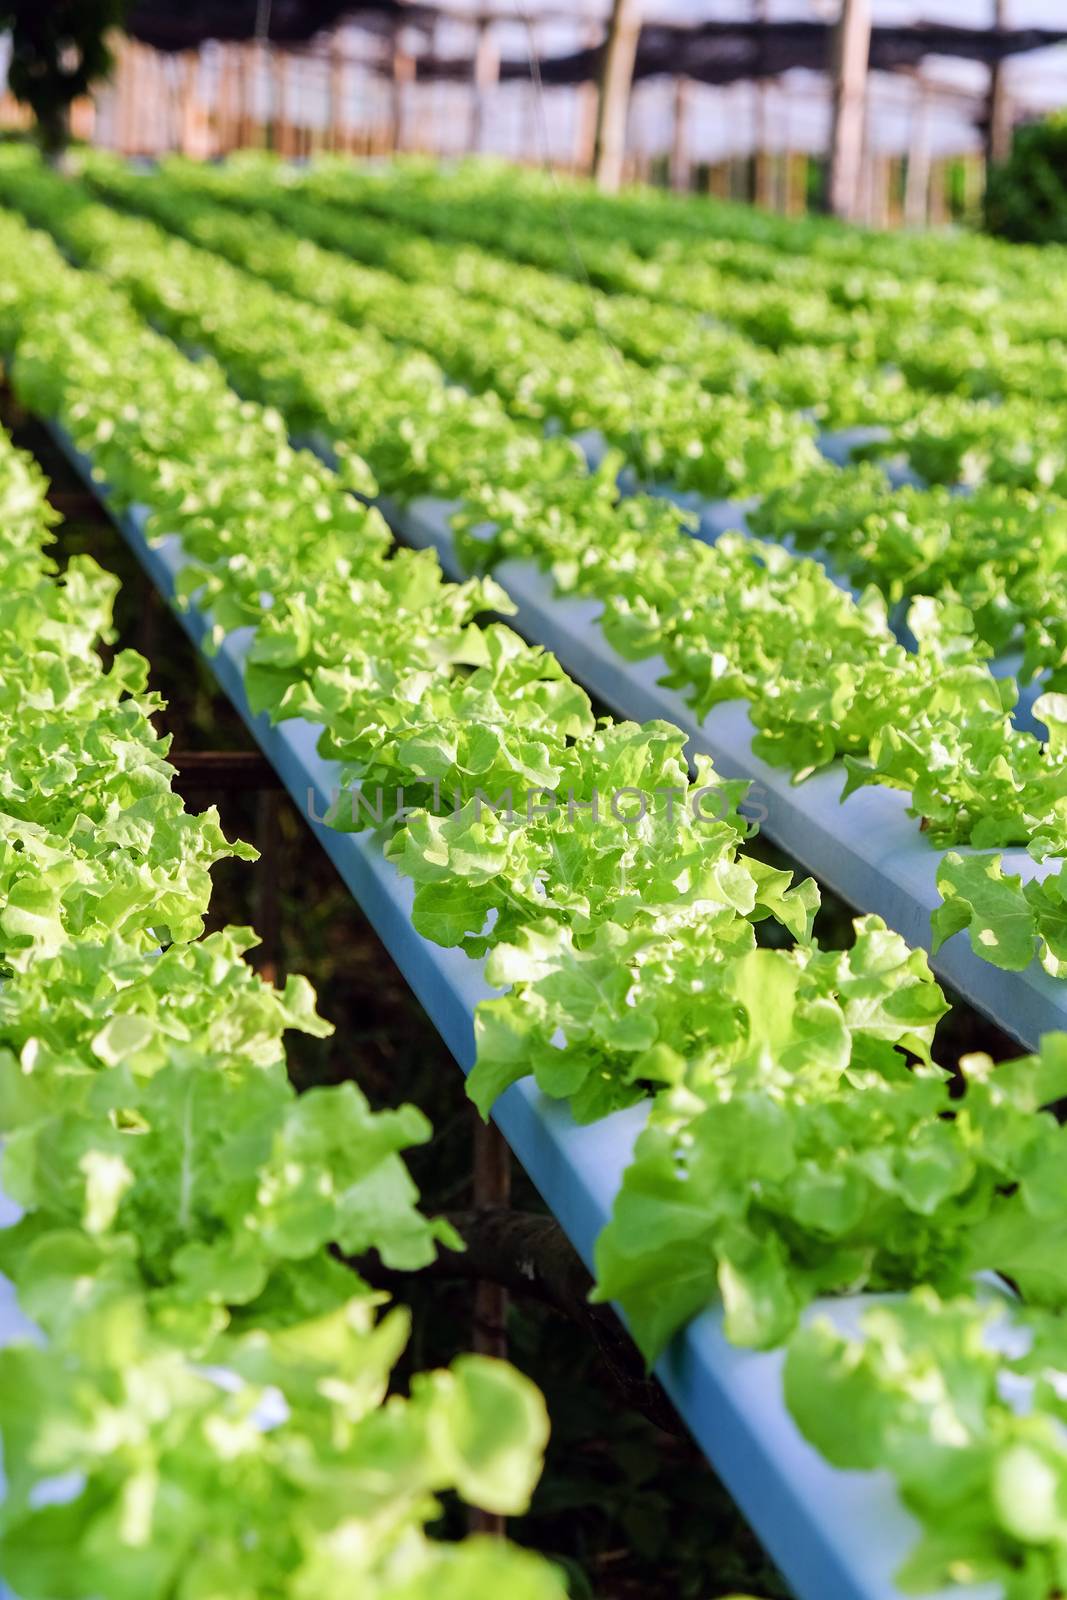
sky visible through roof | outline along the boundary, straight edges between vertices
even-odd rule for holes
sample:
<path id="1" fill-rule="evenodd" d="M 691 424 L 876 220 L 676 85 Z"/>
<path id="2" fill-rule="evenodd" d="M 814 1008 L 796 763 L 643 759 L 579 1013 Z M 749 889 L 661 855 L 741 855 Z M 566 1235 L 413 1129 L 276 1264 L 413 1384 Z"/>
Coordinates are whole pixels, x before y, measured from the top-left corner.
<path id="1" fill-rule="evenodd" d="M 758 126 L 767 130 L 771 148 L 819 153 L 827 148 L 829 129 L 828 88 L 824 74 L 794 71 L 761 92 L 744 82 L 721 89 L 694 84 L 688 101 L 688 146 L 692 161 L 715 161 L 752 152 Z M 923 89 L 909 73 L 876 73 L 871 75 L 867 136 L 871 150 L 897 155 L 911 147 L 920 117 L 934 157 L 982 148 L 980 121 L 988 85 L 988 70 L 979 63 L 930 56 L 922 67 Z M 532 47 L 541 58 L 566 53 L 596 40 L 611 0 L 489 0 L 493 9 L 516 19 L 496 26 L 498 46 L 505 57 L 524 59 Z M 531 84 L 514 82 L 496 92 L 491 116 L 490 147 L 502 154 L 531 158 L 531 142 L 546 146 L 541 155 L 568 160 L 578 116 L 574 90 L 552 90 L 536 114 L 530 107 Z M 1007 88 L 1018 114 L 1035 115 L 1067 105 L 1067 45 L 1015 58 L 1006 65 Z M 993 21 L 995 0 L 871 0 L 875 23 L 906 26 L 921 20 L 987 28 Z M 668 149 L 674 124 L 674 83 L 662 77 L 635 86 L 631 116 L 631 144 L 649 154 Z M 641 0 L 647 19 L 684 23 L 749 19 L 758 13 L 760 0 Z M 466 59 L 473 53 L 474 27 L 463 15 L 476 16 L 487 0 L 440 0 L 443 9 L 459 14 L 454 22 L 438 23 L 434 52 Z M 326 115 L 327 90 L 314 61 L 294 73 L 290 89 L 293 108 L 312 127 Z M 1067 24 L 1067 0 L 1005 0 L 1009 27 L 1054 26 Z M 761 0 L 769 21 L 808 19 L 833 21 L 841 0 Z M 460 142 L 469 120 L 467 87 L 438 85 L 437 123 L 454 128 Z M 364 56 L 358 25 L 350 28 L 357 57 Z M 428 42 L 412 30 L 411 46 L 417 55 Z M 209 51 L 202 64 L 206 81 L 214 74 Z M 3 74 L 6 40 L 0 38 L 0 79 Z"/>
<path id="2" fill-rule="evenodd" d="M 975 125 L 988 82 L 988 72 L 980 63 L 930 56 L 922 71 L 931 88 L 924 112 L 934 155 L 980 148 L 982 138 Z M 530 47 L 527 19 L 533 24 L 534 44 L 541 57 L 565 53 L 584 41 L 591 24 L 607 16 L 609 0 L 493 0 L 498 12 L 514 12 L 515 22 L 497 27 L 502 54 L 522 58 Z M 767 124 L 780 148 L 824 150 L 828 134 L 828 110 L 825 81 L 821 75 L 797 71 L 768 90 Z M 755 96 L 746 84 L 724 90 L 699 87 L 691 99 L 695 159 L 715 159 L 752 148 Z M 869 131 L 873 146 L 894 154 L 908 148 L 921 94 L 909 75 L 872 74 Z M 1067 105 L 1067 45 L 1013 59 L 1006 69 L 1009 92 L 1030 115 Z M 990 28 L 994 19 L 994 0 L 871 0 L 876 24 L 907 25 L 922 21 Z M 757 13 L 759 0 L 643 0 L 642 15 L 649 20 L 681 23 L 751 19 Z M 633 116 L 637 138 L 650 149 L 663 145 L 672 111 L 670 83 L 653 80 L 635 89 Z M 1008 27 L 1053 27 L 1067 22 L 1067 0 L 1007 0 Z M 763 0 L 770 21 L 799 19 L 833 21 L 839 13 L 839 0 Z M 435 47 L 441 54 L 462 54 L 469 46 L 467 25 L 439 31 Z M 484 0 L 443 0 L 449 10 L 477 14 Z M 568 10 L 574 21 L 554 20 Z"/>

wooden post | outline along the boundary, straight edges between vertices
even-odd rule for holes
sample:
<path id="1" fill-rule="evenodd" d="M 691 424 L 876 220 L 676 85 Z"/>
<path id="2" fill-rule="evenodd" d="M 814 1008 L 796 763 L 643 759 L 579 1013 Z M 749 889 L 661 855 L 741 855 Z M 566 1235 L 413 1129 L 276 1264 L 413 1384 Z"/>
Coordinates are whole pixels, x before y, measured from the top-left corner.
<path id="1" fill-rule="evenodd" d="M 789 152 L 785 157 L 786 167 L 786 190 L 785 209 L 787 215 L 796 216 L 803 215 L 807 208 L 807 191 L 808 159 L 806 154 Z"/>
<path id="2" fill-rule="evenodd" d="M 709 171 L 709 193 L 719 198 L 726 199 L 730 198 L 730 166 L 729 157 L 713 164 Z"/>
<path id="3" fill-rule="evenodd" d="M 90 96 L 81 96 L 73 102 L 71 108 L 71 133 L 73 138 L 89 143 L 93 141 L 96 129 L 96 104 Z"/>
<path id="4" fill-rule="evenodd" d="M 404 149 L 426 153 L 432 148 L 431 135 L 427 130 L 432 124 L 432 106 L 430 98 L 433 92 L 432 80 L 428 86 L 426 80 L 419 86 L 417 60 L 413 53 L 409 52 L 410 68 L 404 81 L 412 86 L 403 91 L 402 139 Z M 427 28 L 425 43 L 426 53 L 431 57 L 435 55 L 436 22 L 431 21 Z"/>
<path id="5" fill-rule="evenodd" d="M 255 49 L 254 57 L 258 73 L 262 74 L 266 100 L 261 129 L 262 145 L 271 149 L 275 142 L 275 114 L 274 75 L 270 35 L 272 0 L 256 0 L 256 7 L 254 31 Z"/>
<path id="6" fill-rule="evenodd" d="M 250 81 L 252 92 L 250 103 L 252 107 L 251 143 L 260 148 L 268 148 L 270 138 L 270 128 L 273 112 L 273 92 L 269 42 L 261 40 L 252 45 L 250 53 Z"/>
<path id="7" fill-rule="evenodd" d="M 289 135 L 287 83 L 288 77 L 288 56 L 283 48 L 270 50 L 269 74 L 271 85 L 271 113 L 268 126 L 268 145 L 277 155 L 291 155 Z"/>
<path id="8" fill-rule="evenodd" d="M 484 147 L 490 101 L 499 79 L 500 54 L 491 21 L 483 16 L 477 20 L 475 46 L 472 70 L 471 110 L 467 146 L 470 153 L 480 153 Z"/>
<path id="9" fill-rule="evenodd" d="M 183 52 L 180 58 L 179 121 L 179 152 L 184 156 L 191 155 L 195 137 L 195 115 L 193 105 L 194 88 L 193 77 L 195 70 L 195 56 L 190 52 Z"/>
<path id="10" fill-rule="evenodd" d="M 405 116 L 406 86 L 415 81 L 415 59 L 404 47 L 402 26 L 396 26 L 393 31 L 391 50 L 391 99 L 388 138 L 388 146 L 391 153 L 404 149 L 405 133 Z"/>
<path id="11" fill-rule="evenodd" d="M 680 74 L 675 81 L 673 104 L 672 142 L 669 157 L 669 186 L 676 191 L 688 191 L 690 184 L 690 166 L 688 148 L 688 104 L 690 92 L 690 80 Z"/>
<path id="12" fill-rule="evenodd" d="M 280 840 L 279 833 L 279 794 L 272 790 L 264 790 L 259 794 L 257 806 L 256 845 L 260 853 L 257 876 L 255 926 L 261 942 L 256 952 L 256 967 L 261 977 L 272 985 L 277 983 L 279 971 L 280 902 L 279 893 Z"/>
<path id="13" fill-rule="evenodd" d="M 641 18 L 639 0 L 613 0 L 611 18 L 606 40 L 600 85 L 594 159 L 594 175 L 600 190 L 616 193 L 621 184 L 625 157 L 628 111 Z"/>
<path id="14" fill-rule="evenodd" d="M 927 224 L 929 216 L 931 160 L 930 137 L 930 99 L 927 87 L 920 77 L 917 81 L 918 99 L 912 119 L 904 202 L 904 223 L 907 228 L 921 228 Z"/>
<path id="15" fill-rule="evenodd" d="M 343 47 L 338 31 L 334 31 L 329 41 L 328 54 L 328 121 L 324 142 L 327 149 L 337 151 L 345 148 L 347 115 L 345 94 L 347 82 Z"/>
<path id="16" fill-rule="evenodd" d="M 833 51 L 833 97 L 828 206 L 832 214 L 851 220 L 857 214 L 862 171 L 867 77 L 871 28 L 870 0 L 842 0 L 840 16 L 835 33 Z"/>
<path id="17" fill-rule="evenodd" d="M 144 155 L 150 153 L 153 147 L 154 114 L 156 109 L 156 96 L 154 92 L 154 53 L 148 46 L 141 46 L 138 51 L 136 59 L 135 134 L 137 154 Z"/>
<path id="18" fill-rule="evenodd" d="M 170 152 L 174 146 L 173 128 L 174 124 L 174 113 L 170 57 L 160 50 L 156 55 L 154 122 L 157 135 L 157 152 Z"/>
<path id="19" fill-rule="evenodd" d="M 929 194 L 929 216 L 932 226 L 943 226 L 947 220 L 948 212 L 946 194 L 947 161 L 941 160 L 931 164 Z"/>
<path id="20" fill-rule="evenodd" d="M 767 56 L 765 36 L 761 34 L 757 54 L 757 74 L 753 82 L 754 104 L 753 131 L 754 158 L 754 199 L 758 206 L 769 209 L 775 205 L 775 170 L 770 148 L 769 94 L 766 74 Z M 753 20 L 761 26 L 767 23 L 767 0 L 753 0 Z"/>
<path id="21" fill-rule="evenodd" d="M 253 70 L 253 50 L 246 44 L 242 43 L 238 48 L 237 68 L 238 88 L 238 114 L 235 144 L 242 149 L 252 143 L 252 105 L 251 82 Z"/>
<path id="22" fill-rule="evenodd" d="M 965 217 L 969 220 L 974 218 L 980 209 L 985 165 L 983 158 L 975 154 L 970 154 L 963 157 L 963 200 Z"/>
<path id="23" fill-rule="evenodd" d="M 117 136 L 116 142 L 119 154 L 126 156 L 132 153 L 135 84 L 134 77 L 135 44 L 126 37 L 121 37 L 116 54 L 115 87 L 117 106 L 116 126 Z"/>
<path id="24" fill-rule="evenodd" d="M 870 158 L 870 199 L 869 222 L 872 227 L 885 230 L 889 225 L 890 205 L 890 158 L 882 154 L 872 151 Z"/>
<path id="25" fill-rule="evenodd" d="M 258 146 L 269 150 L 274 142 L 276 114 L 273 55 L 271 44 L 267 38 L 258 39 L 254 47 L 254 67 L 255 75 L 262 87 L 264 100 L 261 117 L 256 123 Z"/>
<path id="26" fill-rule="evenodd" d="M 131 41 L 131 45 L 128 60 L 130 107 L 128 137 L 128 153 L 137 155 L 144 154 L 142 123 L 144 107 L 144 48 L 136 41 Z"/>
<path id="27" fill-rule="evenodd" d="M 753 86 L 754 97 L 753 134 L 753 197 L 755 204 L 764 209 L 773 209 L 775 201 L 775 163 L 770 147 L 767 90 L 765 83 L 758 79 Z"/>
<path id="28" fill-rule="evenodd" d="M 529 82 L 523 84 L 522 111 L 521 159 L 537 163 L 542 155 L 549 160 L 549 150 L 541 148 L 549 139 L 549 128 L 542 124 L 540 113 L 539 88 L 531 69 Z M 526 27 L 528 53 L 536 62 L 540 57 L 538 32 L 535 21 L 530 19 Z"/>
<path id="29" fill-rule="evenodd" d="M 987 169 L 1005 161 L 1010 153 L 1012 138 L 1011 114 L 1006 89 L 1004 64 L 998 61 L 991 67 L 987 110 L 986 155 Z M 999 34 L 1007 27 L 1007 0 L 994 0 L 993 29 Z"/>
<path id="30" fill-rule="evenodd" d="M 588 81 L 575 86 L 576 97 L 574 162 L 575 170 L 584 174 L 591 174 L 593 168 L 598 108 L 598 94 L 596 82 Z M 596 47 L 599 37 L 596 28 L 587 28 L 583 31 L 582 44 L 583 49 L 592 49 Z"/>
<path id="31" fill-rule="evenodd" d="M 238 47 L 228 43 L 220 46 L 221 53 L 219 64 L 215 130 L 216 138 L 216 153 L 222 155 L 232 150 L 238 139 L 240 118 L 239 103 L 240 88 Z"/>
<path id="32" fill-rule="evenodd" d="M 777 178 L 775 156 L 761 144 L 757 144 L 754 154 L 754 169 L 753 198 L 756 205 L 765 209 L 776 209 Z"/>

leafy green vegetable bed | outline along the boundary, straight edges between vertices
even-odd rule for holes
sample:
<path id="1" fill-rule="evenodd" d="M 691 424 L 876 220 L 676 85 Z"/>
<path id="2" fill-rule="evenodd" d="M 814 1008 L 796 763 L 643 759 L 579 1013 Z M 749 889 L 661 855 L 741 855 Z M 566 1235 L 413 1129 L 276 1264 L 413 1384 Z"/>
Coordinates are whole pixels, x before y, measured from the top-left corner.
<path id="1" fill-rule="evenodd" d="M 572 448 L 447 385 L 436 365 L 265 286 L 214 256 L 110 211 L 15 155 L 0 163 L 0 190 L 103 275 L 72 268 L 44 236 L 0 215 L 0 337 L 25 403 L 62 423 L 123 499 L 144 502 L 187 552 L 183 588 L 219 629 L 253 628 L 245 690 L 256 708 L 323 726 L 320 751 L 345 766 L 335 826 L 367 826 L 380 790 L 401 790 L 406 809 L 385 830 L 390 861 L 414 882 L 414 925 L 431 940 L 479 956 L 502 995 L 480 1006 L 472 1092 L 481 1107 L 523 1076 L 588 1122 L 645 1101 L 649 1117 L 598 1250 L 598 1294 L 622 1303 L 649 1358 L 693 1315 L 722 1298 L 729 1339 L 760 1348 L 789 1342 L 786 1391 L 801 1428 L 840 1466 L 889 1467 L 924 1531 L 906 1578 L 921 1586 L 996 1579 L 1012 1600 L 1050 1600 L 1067 1563 L 1061 1402 L 1065 1133 L 1047 1109 L 1067 1095 L 1067 1039 L 1054 1034 L 1022 1061 L 937 1063 L 933 1030 L 946 1005 L 922 957 L 872 917 L 858 918 L 849 950 L 822 950 L 810 930 L 818 892 L 745 853 L 740 789 L 700 766 L 691 782 L 677 729 L 599 720 L 560 665 L 485 615 L 510 606 L 490 577 L 446 585 L 433 557 L 393 547 L 382 519 L 346 491 L 453 494 L 469 560 L 533 554 L 567 589 L 605 599 L 607 637 L 632 656 L 662 652 L 700 711 L 725 698 L 749 700 L 762 753 L 801 774 L 845 754 L 854 780 L 903 786 L 936 843 L 1028 844 L 1062 855 L 1062 701 L 1046 698 L 1049 746 L 1019 733 L 954 600 L 924 600 L 911 612 L 918 653 L 900 650 L 877 596 L 857 605 L 810 562 L 745 538 L 701 547 L 660 502 L 617 498 L 612 469 L 590 476 Z M 140 756 L 138 730 L 96 748 L 98 713 L 147 719 L 136 661 L 102 675 L 73 623 L 29 627 L 57 660 L 12 702 L 21 717 L 66 697 L 69 655 L 86 675 L 83 746 L 108 797 L 96 815 L 61 762 L 62 790 L 32 789 L 50 856 L 22 838 L 1 923 L 8 945 L 7 1185 L 28 1212 L 0 1257 L 52 1342 L 8 1356 L 17 1462 L 8 1516 L 11 1578 L 28 1600 L 59 1581 L 47 1549 L 81 1538 L 89 1590 L 164 1594 L 197 1540 L 196 1594 L 283 1594 L 476 1595 L 496 1577 L 531 1596 L 556 1592 L 550 1571 L 500 1547 L 427 1545 L 427 1491 L 450 1482 L 491 1507 L 523 1504 L 542 1427 L 535 1397 L 506 1371 L 467 1361 L 423 1383 L 409 1404 L 378 1405 L 401 1331 L 322 1250 L 376 1245 L 400 1266 L 419 1264 L 443 1232 L 420 1219 L 396 1152 L 427 1133 L 410 1111 L 374 1118 L 351 1085 L 294 1099 L 282 1071 L 282 1026 L 322 1027 L 301 985 L 276 998 L 244 968 L 240 932 L 197 942 L 209 854 L 227 849 L 210 820 L 189 829 L 167 808 L 166 765 Z M 1059 877 L 1023 893 L 986 863 L 948 856 L 942 929 L 977 921 L 1009 963 L 1030 960 L 1039 918 L 1047 966 L 1059 974 Z M 889 1288 L 916 1293 L 872 1314 L 862 1339 L 799 1324 L 814 1295 Z M 345 452 L 340 475 L 285 442 L 300 427 L 325 429 Z M 31 1486 L 73 1466 L 89 1483 L 67 1507 L 37 1506 Z M 973 1284 L 980 1269 L 1008 1276 L 1023 1299 L 988 1315 Z M 505 788 L 542 798 L 515 827 L 485 801 Z M 260 1389 L 281 1390 L 289 1412 L 274 1428 L 253 1426 Z M 192 363 L 132 310 L 126 296 L 175 336 L 219 357 Z M 259 1575 L 225 1519 L 234 1505 L 258 1532 Z M 384 1450 L 397 1476 L 370 1491 L 360 1450 Z M 634 813 L 597 800 L 621 793 L 673 798 Z M 349 1532 L 354 1505 L 374 1507 L 374 1538 Z M 151 1383 L 174 1400 L 166 1415 L 141 1413 Z M 726 800 L 710 822 L 690 802 L 699 789 Z M 1033 1393 L 1029 1412 L 1011 1406 L 1010 1376 Z M 154 797 L 143 827 L 137 819 L 142 772 Z M 250 1385 L 221 1391 L 204 1363 Z"/>
<path id="2" fill-rule="evenodd" d="M 0 1518 L 0 1566 L 20 1600 L 70 1595 L 365 1595 L 410 1600 L 428 1593 L 487 1594 L 503 1586 L 532 1600 L 564 1594 L 554 1570 L 525 1553 L 487 1541 L 435 1545 L 425 1537 L 438 1492 L 453 1487 L 473 1503 L 507 1512 L 524 1507 L 547 1427 L 538 1393 L 509 1367 L 472 1356 L 416 1380 L 409 1398 L 385 1398 L 391 1368 L 407 1340 L 407 1319 L 327 1252 L 375 1249 L 396 1267 L 417 1267 L 454 1240 L 447 1228 L 422 1217 L 399 1152 L 429 1137 L 426 1120 L 411 1107 L 375 1115 L 353 1082 L 296 1096 L 285 1073 L 284 1030 L 329 1033 L 302 978 L 275 992 L 242 959 L 255 937 L 243 927 L 201 937 L 213 861 L 252 850 L 224 840 L 214 810 L 194 817 L 172 791 L 165 746 L 148 720 L 160 703 L 145 691 L 146 662 L 127 650 L 105 668 L 93 645 L 110 640 L 114 581 L 87 557 L 73 557 L 60 577 L 46 550 L 53 522 L 40 473 L 0 435 L 0 1105 L 4 1189 L 22 1215 L 0 1238 L 0 1264 L 44 1341 L 19 1340 L 0 1351 L 0 1406 L 6 1495 Z"/>
<path id="3" fill-rule="evenodd" d="M 854 585 L 875 584 L 890 605 L 920 593 L 961 601 L 971 610 L 978 635 L 996 651 L 1023 647 L 1023 676 L 1063 665 L 1062 502 L 1047 490 L 1052 462 L 1017 442 L 1000 468 L 1009 481 L 993 483 L 973 506 L 940 488 L 887 495 L 884 476 L 868 467 L 842 473 L 815 464 L 797 436 L 788 450 L 780 407 L 806 407 L 837 427 L 910 418 L 923 408 L 922 391 L 887 384 L 887 367 L 867 364 L 851 348 L 797 348 L 773 356 L 750 340 L 654 300 L 606 295 L 470 247 L 443 244 L 372 216 L 313 202 L 322 182 L 317 168 L 298 174 L 279 164 L 243 160 L 226 167 L 170 162 L 162 175 L 138 176 L 112 160 L 95 157 L 87 174 L 99 192 L 150 215 L 274 283 L 359 325 L 369 322 L 392 337 L 430 351 L 452 378 L 499 393 L 513 414 L 575 431 L 594 428 L 622 452 L 637 473 L 703 489 L 711 497 L 772 491 L 770 504 L 748 519 L 755 531 L 774 537 L 795 536 L 801 549 L 827 555 L 835 572 Z M 983 476 L 981 447 L 960 439 L 951 460 L 924 463 L 938 477 Z M 921 339 L 924 352 L 943 351 L 953 336 L 942 327 Z M 838 391 L 848 383 L 868 386 L 864 405 L 844 403 Z M 222 199 L 257 214 L 255 227 L 207 199 Z M 711 406 L 684 387 L 694 376 L 717 398 Z M 656 416 L 671 416 L 676 443 L 656 431 Z M 1050 374 L 1063 368 L 1059 350 L 1042 347 Z M 303 236 L 301 244 L 266 220 L 263 211 Z M 963 409 L 981 433 L 988 412 Z M 634 367 L 619 354 L 636 354 L 652 373 Z M 344 255 L 368 259 L 379 271 L 360 266 Z M 1037 389 L 1031 374 L 1022 390 Z"/>
<path id="4" fill-rule="evenodd" d="M 891 633 L 882 599 L 870 591 L 858 605 L 815 565 L 762 542 L 734 536 L 711 549 L 680 534 L 678 512 L 659 501 L 637 496 L 618 501 L 613 463 L 590 475 L 564 440 L 547 440 L 514 424 L 489 394 L 476 398 L 448 385 L 433 363 L 274 290 L 205 252 L 90 202 L 78 188 L 26 167 L 17 154 L 0 167 L 0 189 L 54 229 L 67 248 L 109 274 L 175 336 L 212 348 L 243 392 L 281 406 L 292 430 L 325 429 L 341 450 L 360 449 L 383 487 L 403 499 L 428 490 L 463 499 L 457 523 L 469 561 L 480 565 L 523 554 L 550 568 L 562 588 L 606 601 L 602 625 L 611 643 L 630 658 L 660 654 L 701 717 L 724 700 L 747 700 L 756 730 L 755 753 L 801 777 L 842 757 L 849 771 L 846 792 L 872 782 L 904 790 L 932 845 L 1027 845 L 1038 859 L 1061 856 L 1067 769 L 1058 732 L 1063 710 L 1055 694 L 1037 701 L 1034 713 L 1053 729 L 1047 745 L 1010 724 L 1015 685 L 988 672 L 988 647 L 968 633 L 969 615 L 958 600 L 919 597 L 908 618 L 920 648 L 906 653 Z M 934 929 L 938 937 L 969 926 L 976 952 L 1012 969 L 1027 966 L 1036 948 L 1049 971 L 1058 975 L 1067 949 L 1062 933 L 1063 872 L 1025 886 L 1002 874 L 996 857 L 946 865 L 945 891 L 951 902 Z M 235 218 L 233 226 L 254 239 L 260 224 Z"/>
<path id="5" fill-rule="evenodd" d="M 490 579 L 449 587 L 426 556 L 392 550 L 384 525 L 315 460 L 289 449 L 280 415 L 234 395 L 213 362 L 189 363 L 101 279 L 68 267 L 48 241 L 10 217 L 0 218 L 0 338 L 15 351 L 14 386 L 41 415 L 58 417 L 122 495 L 158 508 L 157 531 L 178 533 L 194 562 L 186 583 L 221 631 L 252 625 L 248 693 L 258 707 L 324 724 L 322 752 L 340 758 L 364 794 L 399 785 L 415 809 L 392 829 L 389 857 L 416 882 L 415 923 L 428 937 L 481 955 L 506 994 L 481 1008 L 474 1091 L 481 1104 L 526 1073 L 587 1120 L 647 1098 L 651 1115 L 599 1251 L 600 1293 L 622 1301 L 647 1352 L 720 1294 L 732 1339 L 767 1347 L 791 1337 L 801 1309 L 818 1292 L 928 1284 L 962 1299 L 946 1307 L 927 1293 L 843 1351 L 830 1335 L 796 1334 L 789 1365 L 807 1394 L 859 1366 L 856 1396 L 877 1395 L 864 1464 L 891 1465 L 928 1532 L 912 1571 L 924 1583 L 996 1576 L 1017 1600 L 1053 1592 L 1065 1548 L 1055 1500 L 1064 1460 L 1048 1384 L 1033 1415 L 1019 1419 L 998 1396 L 996 1370 L 976 1339 L 972 1275 L 983 1266 L 1008 1274 L 1027 1298 L 1017 1320 L 1036 1341 L 1022 1368 L 1052 1374 L 1065 1292 L 1058 1240 L 1067 1220 L 1062 1129 L 1042 1108 L 1067 1094 L 1064 1039 L 1006 1067 L 972 1057 L 953 1078 L 932 1059 L 933 1028 L 945 1005 L 921 957 L 872 918 L 858 919 L 849 951 L 823 951 L 809 934 L 816 892 L 744 854 L 737 787 L 711 826 L 694 817 L 680 734 L 666 725 L 595 724 L 584 696 L 551 659 L 479 615 L 508 603 Z M 330 423 L 366 451 L 380 479 L 417 491 L 462 481 L 471 522 L 499 503 L 498 537 L 522 542 L 539 521 L 561 540 L 558 560 L 581 570 L 601 545 L 576 537 L 591 506 L 623 558 L 646 560 L 659 507 L 616 499 L 607 479 L 584 476 L 568 448 L 514 428 L 489 401 L 461 400 L 420 357 L 400 368 L 386 344 L 338 342 L 329 321 L 151 229 L 78 204 L 35 174 L 33 208 L 180 336 L 213 346 L 245 388 L 282 403 L 290 425 Z M 1060 753 L 1012 741 L 979 659 L 947 642 L 935 612 L 929 653 L 900 657 L 876 611 L 854 609 L 814 566 L 738 544 L 724 548 L 723 597 L 751 570 L 759 607 L 786 626 L 806 595 L 822 596 L 811 617 L 839 616 L 853 655 L 812 718 L 815 760 L 877 732 L 893 763 L 946 788 L 940 831 L 1015 828 L 1052 840 Z M 212 1253 L 213 1229 L 159 1300 L 183 1335 L 204 1336 L 205 1318 L 186 1317 L 186 1277 L 216 1309 L 205 1322 L 237 1371 L 245 1350 L 232 1304 L 267 1293 L 258 1251 Z M 290 1182 L 305 1145 L 254 1191 L 268 1213 L 254 1244 L 269 1251 L 276 1204 L 293 1240 L 316 1251 L 346 1223 L 341 1199 L 289 1218 Z M 99 1253 L 134 1193 L 111 1155 L 143 1130 L 120 1117 L 110 1130 L 83 1230 Z M 973 778 L 998 800 L 982 812 L 944 776 L 972 736 L 960 714 L 1010 751 Z M 478 799 L 507 785 L 562 791 L 569 803 L 514 830 Z M 873 719 L 900 682 L 937 731 L 936 743 L 912 751 Z M 135 1548 L 155 1479 L 132 1473 L 114 1549 Z M 601 812 L 592 798 L 622 789 L 679 796 L 682 803 L 637 817 Z M 517 1421 L 511 1483 L 528 1482 L 528 1435 Z M 439 1396 L 452 1418 L 458 1379 L 428 1385 L 410 1414 Z M 511 1556 L 420 1549 L 420 1561 L 509 1561 Z M 255 1334 L 253 1372 L 276 1379 L 270 1336 Z M 763 948 L 755 927 L 770 917 L 793 942 Z M 800 1406 L 802 1422 L 837 1457 L 843 1446 Z M 537 1434 L 529 1397 L 500 1380 L 530 1429 Z M 368 468 L 349 456 L 345 481 L 371 489 Z M 672 529 L 662 539 L 664 571 L 684 548 Z M 348 1483 L 331 1457 L 329 1479 L 351 1511 Z M 782 726 L 793 741 L 808 709 L 802 699 Z M 805 688 L 826 690 L 827 664 L 821 655 Z M 723 669 L 740 676 L 747 658 L 739 644 Z M 333 1142 L 307 1158 L 329 1172 Z M 425 1570 L 395 1593 L 426 1593 Z M 227 1137 L 233 1120 L 215 1114 L 211 1134 Z M 167 1140 L 168 1157 L 183 1148 L 184 1123 Z M 431 1232 L 409 1212 L 422 1251 Z M 458 428 L 421 430 L 441 416 Z"/>

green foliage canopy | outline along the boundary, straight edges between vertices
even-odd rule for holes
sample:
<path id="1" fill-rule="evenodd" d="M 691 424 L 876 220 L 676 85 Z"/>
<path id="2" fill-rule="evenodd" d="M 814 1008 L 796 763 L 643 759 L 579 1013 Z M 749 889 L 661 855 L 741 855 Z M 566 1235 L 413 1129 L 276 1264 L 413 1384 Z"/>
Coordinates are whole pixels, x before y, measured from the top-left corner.
<path id="1" fill-rule="evenodd" d="M 45 153 L 53 158 L 61 152 L 69 137 L 69 113 L 72 102 L 108 73 L 113 62 L 107 34 L 121 25 L 126 11 L 126 0 L 58 0 L 46 5 L 37 0 L 0 0 L 0 32 L 11 31 L 12 50 L 8 79 L 12 93 L 33 111 L 38 139 Z"/>
<path id="2" fill-rule="evenodd" d="M 1022 126 L 1016 130 L 1009 159 L 990 173 L 985 199 L 985 222 L 987 230 L 1016 242 L 1047 243 L 1067 243 L 1067 113 L 1060 112 L 1040 122 Z"/>

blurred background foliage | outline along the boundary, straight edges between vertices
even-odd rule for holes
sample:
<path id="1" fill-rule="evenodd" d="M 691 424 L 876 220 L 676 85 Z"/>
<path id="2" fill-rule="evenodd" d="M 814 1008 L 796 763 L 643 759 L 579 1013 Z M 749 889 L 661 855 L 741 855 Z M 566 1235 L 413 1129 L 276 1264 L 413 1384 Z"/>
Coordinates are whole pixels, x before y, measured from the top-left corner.
<path id="1" fill-rule="evenodd" d="M 1061 113 L 1037 122 L 1016 127 L 1009 160 L 991 169 L 985 193 L 984 216 L 986 230 L 1012 241 L 1040 244 L 1067 244 L 1067 113 Z"/>

